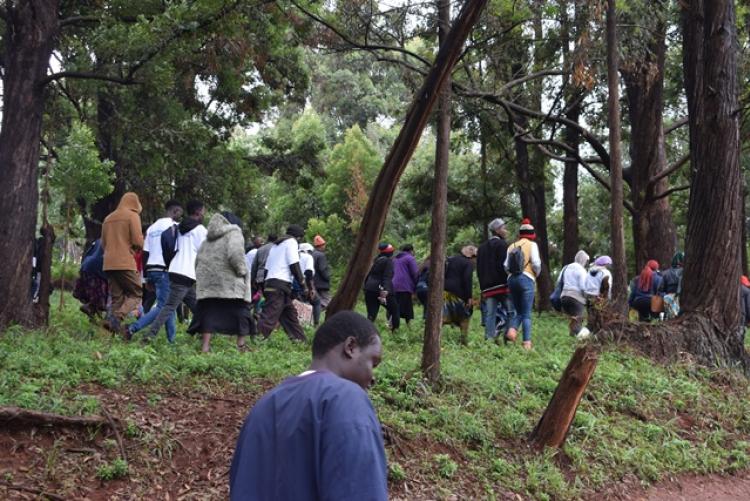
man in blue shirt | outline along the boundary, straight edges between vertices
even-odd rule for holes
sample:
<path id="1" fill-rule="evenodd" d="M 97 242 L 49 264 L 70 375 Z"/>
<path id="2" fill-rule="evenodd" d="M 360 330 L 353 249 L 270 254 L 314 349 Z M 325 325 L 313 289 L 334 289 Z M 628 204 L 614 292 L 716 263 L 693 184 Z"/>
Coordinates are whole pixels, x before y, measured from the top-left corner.
<path id="1" fill-rule="evenodd" d="M 261 398 L 252 409 L 242 428 L 235 451 L 230 473 L 230 496 L 232 501 L 257 500 L 387 500 L 387 469 L 381 427 L 366 391 L 374 383 L 373 370 L 380 362 L 382 353 L 379 335 L 373 324 L 361 315 L 350 311 L 342 311 L 329 318 L 316 332 L 312 348 L 313 360 L 309 370 L 286 380 Z"/>

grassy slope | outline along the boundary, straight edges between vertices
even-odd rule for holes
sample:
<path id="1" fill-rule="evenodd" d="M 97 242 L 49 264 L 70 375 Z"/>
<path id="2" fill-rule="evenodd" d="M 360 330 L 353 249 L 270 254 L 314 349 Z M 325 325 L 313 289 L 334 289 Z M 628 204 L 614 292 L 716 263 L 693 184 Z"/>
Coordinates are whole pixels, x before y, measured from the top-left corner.
<path id="1" fill-rule="evenodd" d="M 563 453 L 536 453 L 526 448 L 524 440 L 542 413 L 576 344 L 566 333 L 566 322 L 555 316 L 534 317 L 535 351 L 526 354 L 519 346 L 498 347 L 483 341 L 478 317 L 474 315 L 469 348 L 457 345 L 457 331 L 445 328 L 443 359 L 444 385 L 437 391 L 422 384 L 417 371 L 420 358 L 421 321 L 394 338 L 384 334 L 384 363 L 375 371 L 378 382 L 370 394 L 388 433 L 393 492 L 417 488 L 441 498 L 453 492 L 472 497 L 493 497 L 508 490 L 538 498 L 574 498 L 631 475 L 649 483 L 667 474 L 685 472 L 728 472 L 747 467 L 750 460 L 750 405 L 746 380 L 730 373 L 680 365 L 665 368 L 626 351 L 605 351 L 581 405 Z M 99 402 L 76 389 L 83 383 L 96 383 L 113 389 L 129 384 L 153 394 L 168 386 L 208 384 L 208 391 L 219 391 L 228 384 L 249 391 L 258 391 L 259 383 L 278 380 L 303 370 L 309 361 L 309 347 L 291 344 L 279 333 L 250 353 L 238 354 L 228 338 L 217 338 L 210 356 L 199 355 L 196 342 L 183 333 L 175 347 L 162 340 L 144 349 L 138 343 L 126 344 L 93 328 L 68 300 L 68 310 L 54 316 L 50 331 L 29 333 L 11 329 L 0 337 L 0 405 L 13 405 L 72 414 L 95 413 Z"/>

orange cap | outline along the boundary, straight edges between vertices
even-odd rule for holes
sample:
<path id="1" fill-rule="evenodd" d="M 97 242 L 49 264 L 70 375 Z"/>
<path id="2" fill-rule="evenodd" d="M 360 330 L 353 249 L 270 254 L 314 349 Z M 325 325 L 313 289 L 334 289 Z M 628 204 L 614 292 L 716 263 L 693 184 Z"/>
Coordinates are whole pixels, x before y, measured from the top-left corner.
<path id="1" fill-rule="evenodd" d="M 318 247 L 326 244 L 326 242 L 320 235 L 316 235 L 313 240 L 313 243 L 315 247 Z"/>

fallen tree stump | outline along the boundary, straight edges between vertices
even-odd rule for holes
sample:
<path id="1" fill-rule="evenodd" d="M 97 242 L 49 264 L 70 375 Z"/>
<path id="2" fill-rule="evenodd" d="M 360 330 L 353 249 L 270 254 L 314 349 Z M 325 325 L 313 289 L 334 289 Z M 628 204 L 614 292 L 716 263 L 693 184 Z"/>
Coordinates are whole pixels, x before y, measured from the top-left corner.
<path id="1" fill-rule="evenodd" d="M 16 407 L 0 407 L 0 422 L 31 426 L 53 426 L 74 427 L 101 426 L 116 427 L 115 419 L 96 415 L 88 416 L 67 416 L 58 414 L 35 411 Z"/>
<path id="2" fill-rule="evenodd" d="M 597 365 L 599 354 L 599 348 L 589 342 L 575 351 L 561 378 L 559 383 L 544 413 L 529 437 L 529 441 L 538 448 L 548 447 L 560 448 L 564 443 L 576 413 L 577 408 Z"/>

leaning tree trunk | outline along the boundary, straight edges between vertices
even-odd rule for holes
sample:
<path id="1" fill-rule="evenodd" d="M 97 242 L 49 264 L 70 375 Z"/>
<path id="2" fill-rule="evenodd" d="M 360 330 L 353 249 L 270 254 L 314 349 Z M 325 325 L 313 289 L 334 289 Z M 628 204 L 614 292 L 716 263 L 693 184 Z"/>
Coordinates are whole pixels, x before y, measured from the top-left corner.
<path id="1" fill-rule="evenodd" d="M 406 116 L 405 122 L 372 188 L 355 243 L 355 250 L 348 263 L 343 282 L 327 309 L 327 316 L 342 310 L 353 308 L 375 252 L 377 243 L 381 235 L 397 184 L 420 139 L 424 127 L 437 98 L 456 61 L 461 54 L 463 45 L 488 0 L 467 0 L 452 27 L 445 44 L 440 48 L 437 57 L 420 90 L 416 95 Z"/>
<path id="2" fill-rule="evenodd" d="M 444 266 L 446 255 L 447 203 L 450 144 L 451 97 L 449 76 L 446 80 L 440 97 L 438 113 L 433 193 L 433 200 L 431 230 L 430 285 L 428 294 L 427 315 L 425 326 L 421 368 L 425 378 L 433 384 L 438 382 L 440 377 L 440 361 L 444 278 Z M 442 47 L 448 37 L 450 18 L 450 0 L 438 0 L 439 40 Z"/>
<path id="3" fill-rule="evenodd" d="M 597 335 L 603 339 L 626 340 L 654 358 L 672 359 L 686 357 L 706 365 L 735 365 L 750 373 L 750 361 L 743 345 L 743 327 L 740 323 L 739 297 L 741 217 L 741 175 L 739 163 L 739 133 L 736 36 L 734 3 L 730 0 L 691 0 L 686 6 L 682 17 L 684 78 L 688 102 L 692 175 L 688 215 L 685 268 L 681 298 L 682 315 L 675 320 L 654 326 L 637 325 L 619 321 L 607 325 Z"/>
<path id="4" fill-rule="evenodd" d="M 608 119 L 610 150 L 610 179 L 612 206 L 610 214 L 611 250 L 613 265 L 612 273 L 613 277 L 612 292 L 613 305 L 616 311 L 624 312 L 627 308 L 626 296 L 627 280 L 627 270 L 624 239 L 623 216 L 623 186 L 621 153 L 619 94 L 618 63 L 616 21 L 616 0 L 609 0 L 607 10 L 607 61 L 609 94 L 608 99 Z"/>
<path id="5" fill-rule="evenodd" d="M 664 70 L 666 46 L 665 42 L 666 26 L 660 23 L 648 44 L 647 55 L 637 61 L 629 61 L 622 69 L 626 90 L 631 128 L 630 148 L 631 164 L 631 197 L 636 213 L 633 219 L 633 229 L 635 249 L 635 269 L 640 270 L 649 259 L 655 259 L 664 267 L 668 267 L 676 246 L 676 230 L 668 197 L 657 198 L 669 188 L 668 176 L 656 182 L 650 181 L 666 168 L 664 133 L 662 123 Z"/>
<path id="6" fill-rule="evenodd" d="M 0 309 L 0 330 L 12 323 L 33 325 L 35 321 L 30 295 L 33 249 L 37 215 L 38 189 L 37 182 L 41 132 L 45 97 L 43 82 L 59 28 L 57 15 L 59 7 L 59 0 L 26 0 L 6 7 L 7 18 L 4 39 L 5 50 L 3 56 L 3 108 L 0 135 L 0 182 L 5 192 L 0 199 L 0 211 L 5 219 L 0 240 L 0 262 L 5 263 L 0 269 L 0 295 L 2 302 Z"/>

